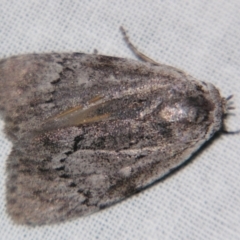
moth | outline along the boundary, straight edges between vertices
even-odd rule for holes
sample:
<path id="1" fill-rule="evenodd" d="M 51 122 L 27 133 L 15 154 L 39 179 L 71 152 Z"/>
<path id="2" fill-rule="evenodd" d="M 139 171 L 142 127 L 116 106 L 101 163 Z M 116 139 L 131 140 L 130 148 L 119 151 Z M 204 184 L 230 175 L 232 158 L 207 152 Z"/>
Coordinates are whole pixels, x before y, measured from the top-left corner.
<path id="1" fill-rule="evenodd" d="M 217 132 L 223 128 L 223 119 L 227 112 L 227 100 L 221 96 L 218 89 L 210 83 L 199 81 L 182 71 L 173 67 L 157 63 L 141 53 L 132 45 L 123 29 L 125 39 L 133 50 L 144 62 L 128 59 L 92 54 L 70 53 L 28 54 L 0 60 L 0 109 L 5 125 L 5 133 L 14 146 L 7 160 L 7 178 L 6 189 L 7 211 L 16 224 L 41 225 L 55 223 L 90 214 L 120 201 L 165 176 L 188 159 L 198 149 Z"/>

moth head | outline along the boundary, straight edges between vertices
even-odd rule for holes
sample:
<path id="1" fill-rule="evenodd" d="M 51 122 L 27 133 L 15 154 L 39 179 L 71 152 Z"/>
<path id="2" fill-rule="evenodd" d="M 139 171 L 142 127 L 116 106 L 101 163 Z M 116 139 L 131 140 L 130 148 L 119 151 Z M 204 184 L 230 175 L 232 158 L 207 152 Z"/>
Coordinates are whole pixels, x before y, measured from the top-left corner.
<path id="1" fill-rule="evenodd" d="M 214 109 L 214 105 L 207 99 L 200 95 L 201 96 L 191 96 L 183 98 L 165 105 L 161 110 L 159 113 L 161 119 L 168 122 L 182 122 L 199 123 L 203 121 L 207 121 L 209 119 L 210 113 Z"/>

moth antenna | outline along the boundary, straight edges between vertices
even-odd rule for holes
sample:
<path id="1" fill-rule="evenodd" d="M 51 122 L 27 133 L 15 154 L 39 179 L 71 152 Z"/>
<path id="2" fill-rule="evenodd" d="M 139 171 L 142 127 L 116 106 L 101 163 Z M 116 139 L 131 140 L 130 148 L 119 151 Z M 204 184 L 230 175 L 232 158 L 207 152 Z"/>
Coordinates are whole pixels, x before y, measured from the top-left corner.
<path id="1" fill-rule="evenodd" d="M 94 55 L 98 55 L 98 50 L 96 49 L 94 49 L 93 53 Z"/>
<path id="2" fill-rule="evenodd" d="M 146 62 L 148 62 L 156 65 L 160 65 L 161 64 L 157 62 L 147 56 L 138 50 L 130 40 L 128 35 L 127 34 L 126 30 L 125 30 L 121 25 L 120 30 L 123 35 L 123 37 L 126 43 L 133 53 L 140 59 Z"/>

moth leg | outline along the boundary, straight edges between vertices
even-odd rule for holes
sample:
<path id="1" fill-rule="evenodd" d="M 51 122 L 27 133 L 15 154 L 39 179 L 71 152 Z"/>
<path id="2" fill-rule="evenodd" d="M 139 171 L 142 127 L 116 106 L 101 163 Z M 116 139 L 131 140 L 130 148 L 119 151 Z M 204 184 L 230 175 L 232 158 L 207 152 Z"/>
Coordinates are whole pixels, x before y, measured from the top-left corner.
<path id="1" fill-rule="evenodd" d="M 231 95 L 229 96 L 224 100 L 227 102 L 227 109 L 226 107 L 227 112 L 225 113 L 225 117 L 229 117 L 228 116 L 232 114 L 228 112 L 230 111 L 228 110 L 231 110 L 236 109 L 233 107 L 229 105 L 232 105 L 232 102 L 228 102 L 233 98 L 233 95 Z M 240 132 L 240 130 L 230 131 L 228 131 L 225 124 L 223 126 L 222 132 L 225 134 L 232 134 L 230 135 L 239 134 Z"/>
<path id="2" fill-rule="evenodd" d="M 224 130 L 223 128 L 222 133 L 231 135 L 240 134 L 240 130 L 233 131 L 229 131 L 225 129 Z"/>
<path id="3" fill-rule="evenodd" d="M 120 30 L 122 32 L 124 39 L 128 46 L 138 58 L 146 62 L 147 62 L 157 65 L 161 65 L 161 64 L 155 61 L 144 54 L 137 49 L 132 43 L 129 38 L 125 29 L 124 29 L 121 25 Z"/>

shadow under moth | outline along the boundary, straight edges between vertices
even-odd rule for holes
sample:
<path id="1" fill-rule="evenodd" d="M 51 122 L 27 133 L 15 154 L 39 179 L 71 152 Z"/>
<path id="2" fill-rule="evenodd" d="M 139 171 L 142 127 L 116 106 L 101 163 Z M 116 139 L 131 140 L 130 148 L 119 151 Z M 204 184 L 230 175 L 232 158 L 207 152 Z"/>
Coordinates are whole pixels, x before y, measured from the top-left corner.
<path id="1" fill-rule="evenodd" d="M 125 39 L 137 55 L 147 62 L 142 62 L 134 60 L 93 54 L 69 53 L 31 54 L 16 56 L 0 60 L 0 108 L 2 117 L 5 122 L 5 133 L 14 145 L 7 161 L 7 178 L 6 189 L 7 211 L 16 224 L 40 225 L 59 222 L 89 214 L 111 205 L 139 191 L 155 181 L 167 175 L 174 168 L 182 164 L 198 149 L 218 131 L 222 129 L 224 116 L 227 114 L 226 99 L 221 96 L 218 89 L 210 83 L 198 81 L 180 70 L 163 64 L 158 64 L 139 52 L 129 41 L 126 34 L 122 28 Z"/>

